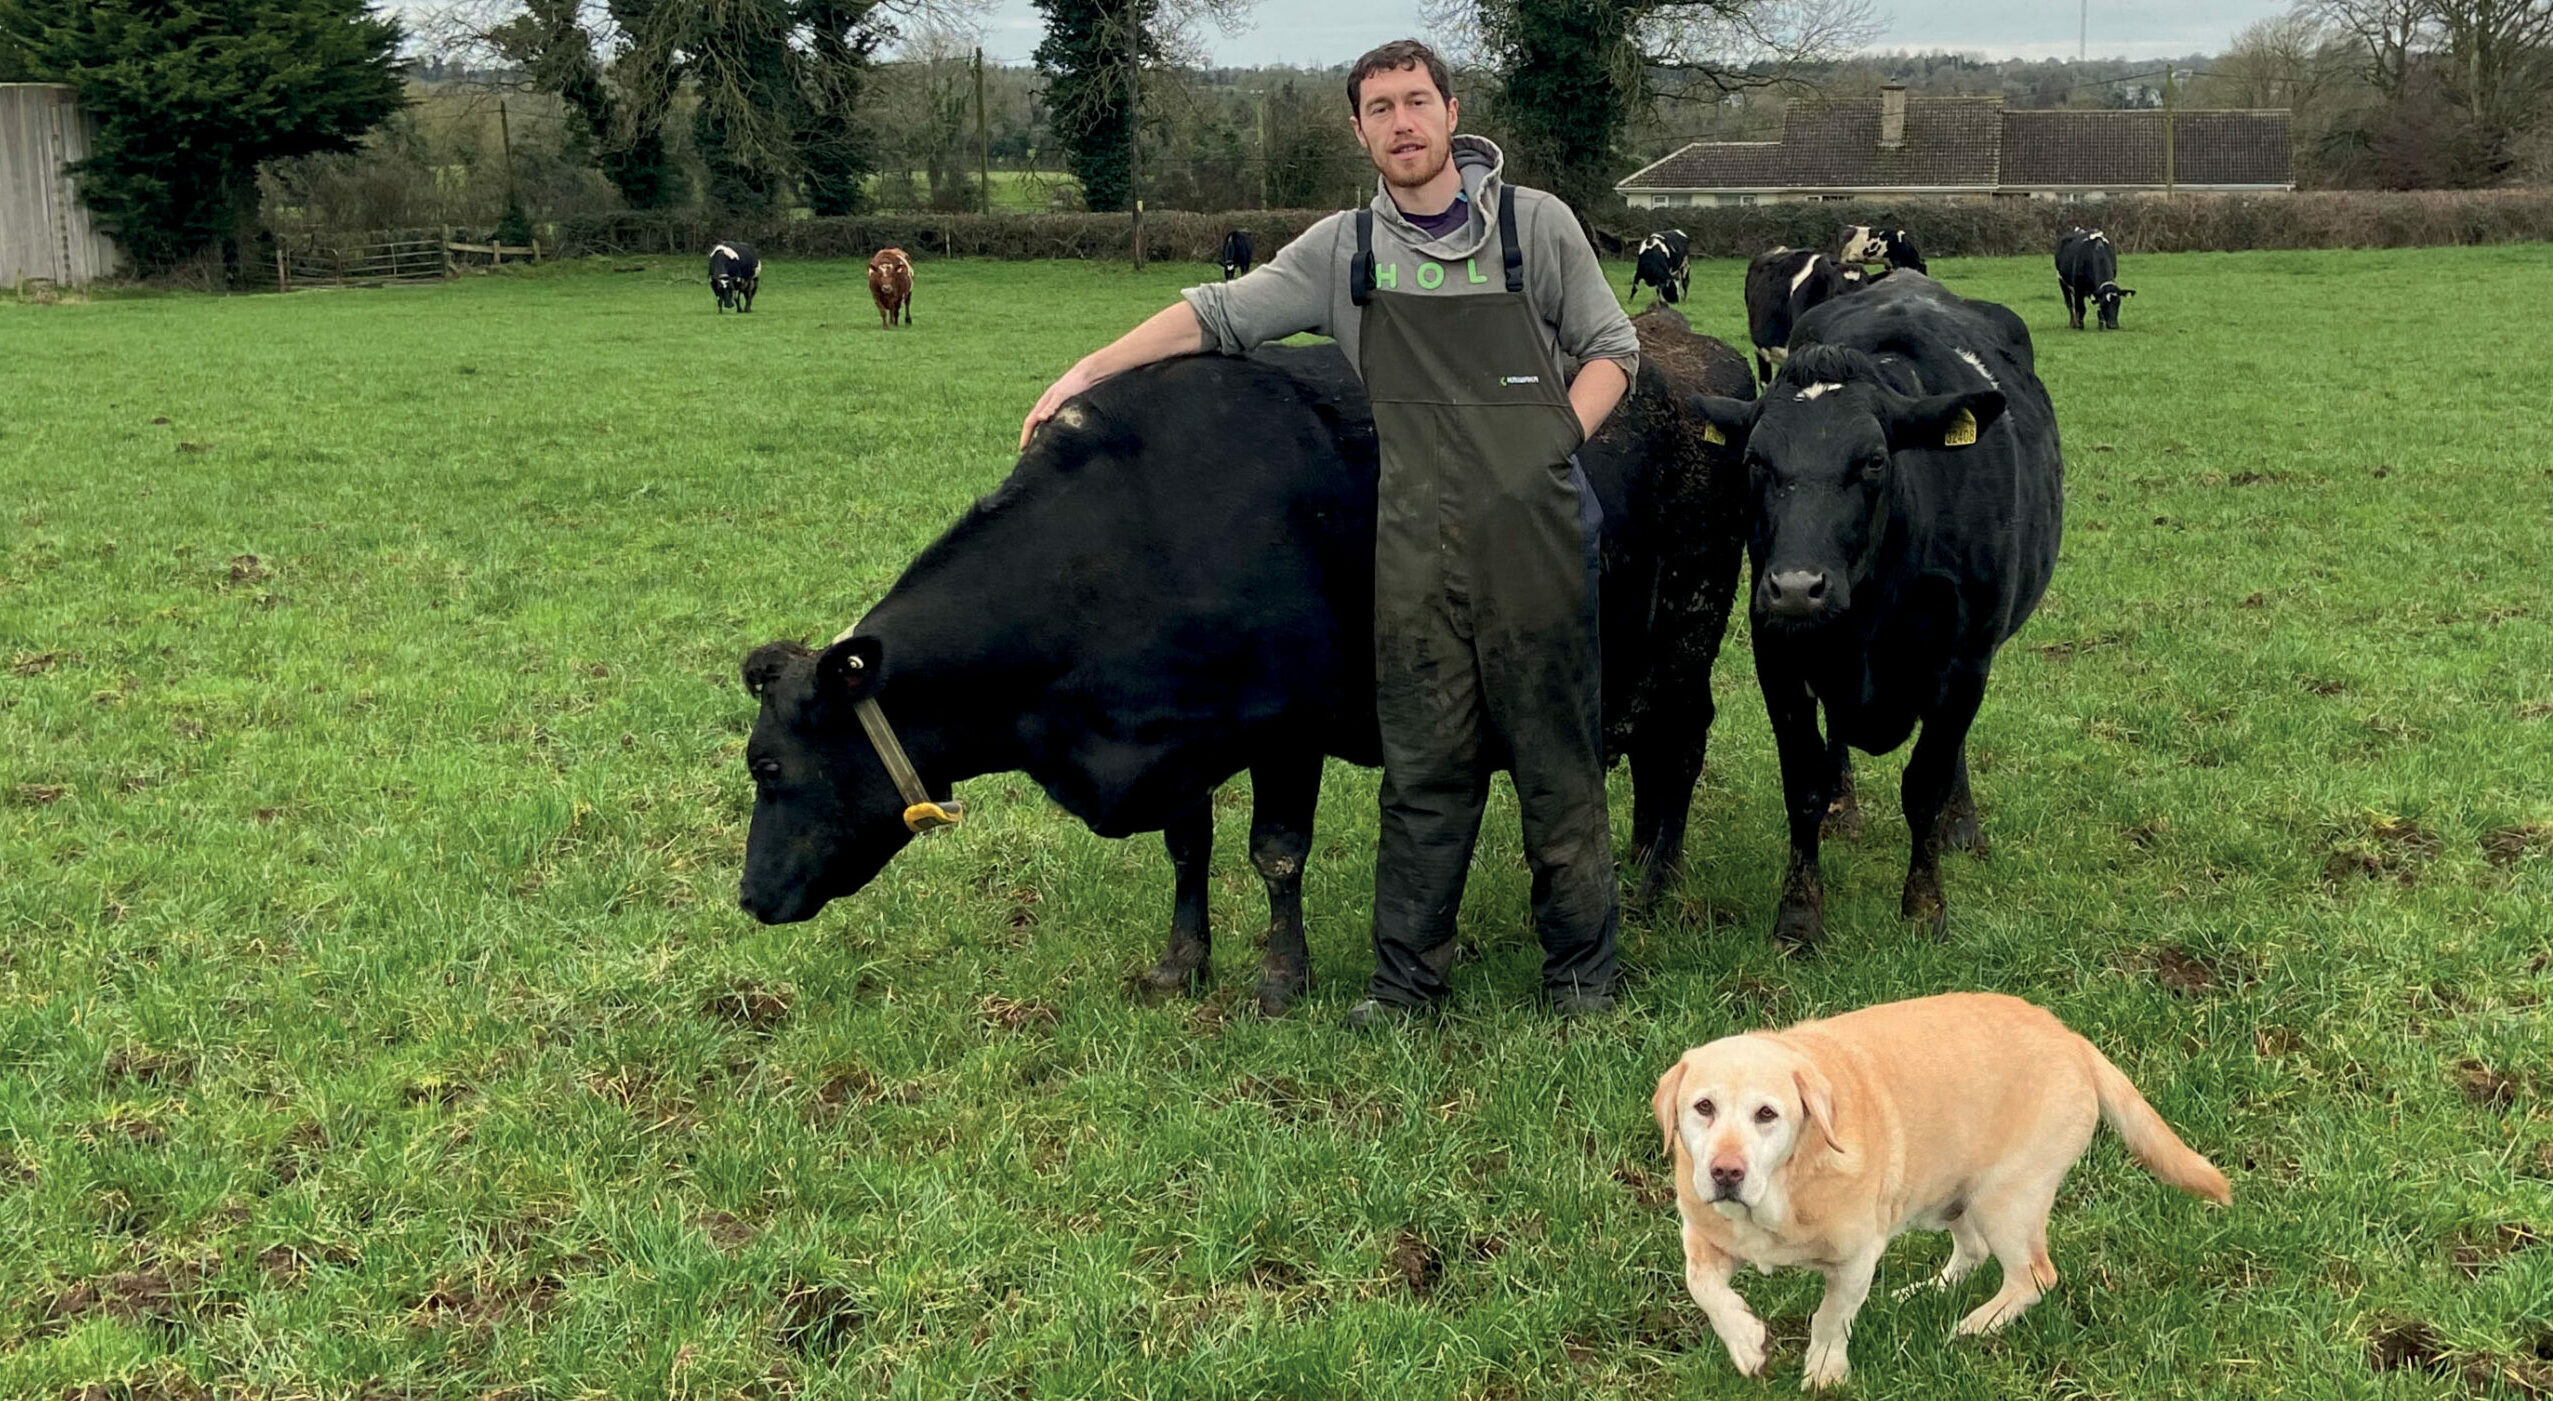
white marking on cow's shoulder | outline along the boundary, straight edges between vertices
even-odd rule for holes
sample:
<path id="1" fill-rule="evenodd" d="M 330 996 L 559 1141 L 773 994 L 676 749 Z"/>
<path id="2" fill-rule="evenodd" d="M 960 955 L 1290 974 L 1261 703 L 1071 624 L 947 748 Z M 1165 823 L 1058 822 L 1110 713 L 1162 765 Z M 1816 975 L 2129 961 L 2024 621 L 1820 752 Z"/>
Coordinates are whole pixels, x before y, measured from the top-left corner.
<path id="1" fill-rule="evenodd" d="M 1054 416 L 1054 420 L 1067 429 L 1078 430 L 1086 426 L 1089 420 L 1086 411 L 1077 405 L 1068 405 L 1057 412 Z"/>
<path id="2" fill-rule="evenodd" d="M 1955 354 L 1983 377 L 1991 387 L 1999 388 L 1999 382 L 1987 368 L 1980 357 L 1972 351 L 1962 348 L 1955 350 Z"/>
<path id="3" fill-rule="evenodd" d="M 1844 387 L 1840 382 L 1818 382 L 1801 388 L 1793 397 L 1798 401 L 1812 401 L 1828 393 L 1839 391 Z"/>
<path id="4" fill-rule="evenodd" d="M 1667 245 L 1663 234 L 1653 233 L 1645 238 L 1639 246 L 1638 251 L 1643 254 L 1653 251 L 1666 251 Z"/>
<path id="5" fill-rule="evenodd" d="M 1822 259 L 1822 255 L 1812 255 L 1801 267 L 1790 282 L 1789 292 L 1795 295 L 1817 269 Z"/>
<path id="6" fill-rule="evenodd" d="M 741 256 L 730 246 L 722 243 L 713 247 L 710 253 L 712 257 L 723 255 L 731 259 L 737 259 Z"/>
<path id="7" fill-rule="evenodd" d="M 2096 229 L 2090 232 L 2089 238 L 2096 242 L 2108 242 L 2106 234 L 2100 230 Z"/>

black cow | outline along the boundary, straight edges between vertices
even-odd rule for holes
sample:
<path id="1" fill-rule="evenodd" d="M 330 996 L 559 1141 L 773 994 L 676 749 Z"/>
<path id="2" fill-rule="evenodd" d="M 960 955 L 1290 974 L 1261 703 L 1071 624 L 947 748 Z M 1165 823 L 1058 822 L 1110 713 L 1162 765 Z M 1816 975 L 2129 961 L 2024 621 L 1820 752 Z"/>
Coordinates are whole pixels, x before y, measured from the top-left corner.
<path id="1" fill-rule="evenodd" d="M 744 682 L 761 703 L 745 756 L 758 787 L 739 904 L 763 922 L 800 921 L 865 886 L 910 839 L 907 806 L 857 713 L 858 698 L 876 699 L 926 795 L 944 804 L 954 782 L 987 772 L 1024 771 L 1064 808 L 1106 837 L 1161 829 L 1174 866 L 1174 909 L 1166 952 L 1144 981 L 1164 991 L 1197 985 L 1208 973 L 1207 883 L 1215 788 L 1244 768 L 1253 774 L 1252 863 L 1267 886 L 1272 919 L 1258 994 L 1263 1009 L 1280 1012 L 1309 985 L 1299 894 L 1324 755 L 1378 764 L 1372 649 L 1377 450 L 1367 400 L 1334 345 L 1187 358 L 1118 376 L 1068 404 L 1034 438 L 1008 479 L 925 550 L 856 626 L 824 651 L 772 642 L 744 659 Z M 1605 510 L 1601 607 L 1608 754 L 1629 756 L 1636 785 L 1631 855 L 1650 894 L 1673 875 L 1713 713 L 1709 679 L 1736 587 L 1745 498 L 1732 451 L 1706 445 L 1695 393 L 1752 394 L 1743 363 L 1726 347 L 1646 315 L 1640 390 L 1579 454 Z"/>
<path id="2" fill-rule="evenodd" d="M 1689 239 L 1683 230 L 1668 230 L 1648 235 L 1638 247 L 1627 303 L 1635 303 L 1640 287 L 1646 285 L 1654 289 L 1659 300 L 1672 304 L 1681 302 L 1689 291 Z"/>
<path id="3" fill-rule="evenodd" d="M 1220 263 L 1224 280 L 1229 281 L 1237 276 L 1247 274 L 1253 265 L 1255 253 L 1252 236 L 1244 230 L 1231 230 L 1225 237 L 1220 252 Z"/>
<path id="4" fill-rule="evenodd" d="M 1758 379 L 1768 383 L 1785 356 L 1794 325 L 1809 309 L 1863 285 L 1861 271 L 1813 250 L 1796 250 L 1783 246 L 1759 255 L 1749 263 L 1744 284 L 1744 298 Z"/>
<path id="5" fill-rule="evenodd" d="M 2062 512 L 2062 460 L 2052 405 L 2036 375 L 2028 329 L 2004 306 L 1958 298 L 1927 277 L 1902 271 L 1804 318 L 1781 376 L 1759 403 L 1705 399 L 1698 409 L 1745 453 L 1753 483 L 1751 628 L 1758 676 L 1778 742 L 1792 852 L 1774 933 L 1804 943 L 1823 934 L 1820 830 L 1848 775 L 1845 746 L 1888 753 L 1922 727 L 1902 783 L 1912 848 L 1902 912 L 1939 930 L 1946 918 L 1937 857 L 1946 844 L 1984 851 L 1963 750 L 1998 647 L 2024 623 L 2045 591 L 2057 556 Z"/>
<path id="6" fill-rule="evenodd" d="M 2116 248 L 2103 232 L 2073 227 L 2061 237 L 2054 257 L 2071 329 L 2084 329 L 2087 304 L 2097 304 L 2100 329 L 2117 330 L 2121 300 L 2136 293 L 2117 284 Z"/>
<path id="7" fill-rule="evenodd" d="M 749 313 L 758 287 L 759 257 L 752 244 L 731 240 L 717 243 L 710 252 L 708 260 L 709 280 L 721 313 L 732 307 L 741 313 Z"/>
<path id="8" fill-rule="evenodd" d="M 1883 263 L 1888 272 L 1906 270 L 1929 274 L 1926 263 L 1909 234 L 1903 229 L 1884 229 L 1866 225 L 1850 225 L 1843 228 L 1840 257 L 1843 262 L 1854 264 Z"/>

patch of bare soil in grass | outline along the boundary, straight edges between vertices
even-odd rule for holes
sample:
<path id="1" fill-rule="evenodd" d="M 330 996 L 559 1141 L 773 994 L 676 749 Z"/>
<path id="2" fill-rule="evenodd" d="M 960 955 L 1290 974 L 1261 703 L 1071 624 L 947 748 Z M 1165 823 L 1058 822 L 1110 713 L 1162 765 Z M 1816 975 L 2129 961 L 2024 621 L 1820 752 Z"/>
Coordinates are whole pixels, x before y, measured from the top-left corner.
<path id="1" fill-rule="evenodd" d="M 2410 819 L 2380 814 L 2370 816 L 2362 828 L 2337 832 L 2327 844 L 2327 855 L 2322 874 L 2326 887 L 2336 889 L 2355 878 L 2392 881 L 2405 886 L 2416 884 L 2423 869 L 2440 854 L 2443 844 L 2435 832 Z"/>

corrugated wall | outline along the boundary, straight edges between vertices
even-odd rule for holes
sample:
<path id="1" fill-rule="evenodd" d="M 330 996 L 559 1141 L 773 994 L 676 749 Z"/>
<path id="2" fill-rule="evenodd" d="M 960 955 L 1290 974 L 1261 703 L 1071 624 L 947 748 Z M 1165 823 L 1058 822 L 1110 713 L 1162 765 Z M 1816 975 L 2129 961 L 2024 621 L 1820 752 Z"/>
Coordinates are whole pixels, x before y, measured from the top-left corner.
<path id="1" fill-rule="evenodd" d="M 0 288 L 30 279 L 47 279 L 63 285 L 83 284 L 114 272 L 120 260 L 113 243 L 96 230 L 64 167 L 89 155 L 91 121 L 74 105 L 72 88 L 49 84 L 0 84 Z"/>

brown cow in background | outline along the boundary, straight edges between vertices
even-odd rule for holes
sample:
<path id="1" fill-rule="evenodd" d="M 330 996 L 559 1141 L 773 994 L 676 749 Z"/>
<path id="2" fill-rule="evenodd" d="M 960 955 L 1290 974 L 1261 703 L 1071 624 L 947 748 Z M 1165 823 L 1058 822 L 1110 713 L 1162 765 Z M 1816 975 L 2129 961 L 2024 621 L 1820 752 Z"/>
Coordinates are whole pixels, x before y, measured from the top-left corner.
<path id="1" fill-rule="evenodd" d="M 882 328 L 893 328 L 900 311 L 904 325 L 911 325 L 910 308 L 913 284 L 913 265 L 908 255 L 899 248 L 889 247 L 876 253 L 868 264 L 868 285 L 882 318 Z"/>

